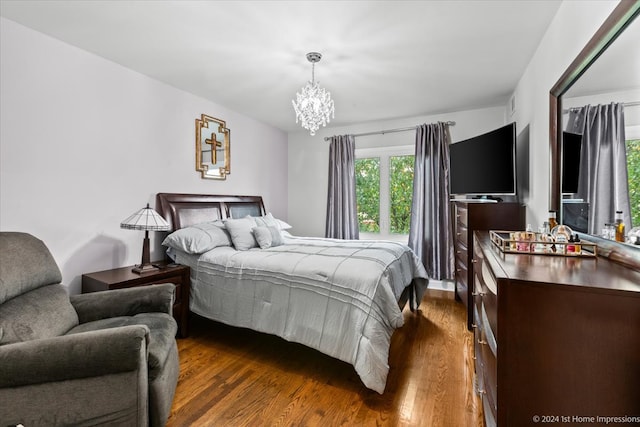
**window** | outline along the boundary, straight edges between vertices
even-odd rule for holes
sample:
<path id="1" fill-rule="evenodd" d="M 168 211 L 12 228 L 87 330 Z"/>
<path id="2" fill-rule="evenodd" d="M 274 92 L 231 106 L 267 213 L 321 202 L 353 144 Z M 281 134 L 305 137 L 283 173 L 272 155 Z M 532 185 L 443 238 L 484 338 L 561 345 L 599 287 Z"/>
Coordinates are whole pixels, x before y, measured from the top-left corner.
<path id="1" fill-rule="evenodd" d="M 631 218 L 632 224 L 628 225 L 628 229 L 636 226 L 640 226 L 640 139 L 626 140 L 627 168 L 628 178 L 629 194 L 631 209 Z"/>
<path id="2" fill-rule="evenodd" d="M 414 161 L 414 146 L 367 149 L 356 149 L 356 160 L 355 164 L 357 205 L 360 235 L 362 239 L 383 239 L 401 241 L 406 243 L 410 224 Z"/>

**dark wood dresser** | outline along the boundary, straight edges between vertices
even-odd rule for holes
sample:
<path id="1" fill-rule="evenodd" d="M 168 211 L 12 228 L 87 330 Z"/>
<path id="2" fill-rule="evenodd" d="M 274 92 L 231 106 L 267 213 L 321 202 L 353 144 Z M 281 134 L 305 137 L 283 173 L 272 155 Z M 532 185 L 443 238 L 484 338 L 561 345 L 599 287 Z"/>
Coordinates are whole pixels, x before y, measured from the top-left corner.
<path id="1" fill-rule="evenodd" d="M 471 200 L 467 201 L 452 201 L 454 243 L 455 265 L 455 294 L 457 299 L 461 300 L 467 308 L 467 325 L 470 331 L 473 323 L 472 299 L 473 287 L 472 269 L 470 265 L 473 255 L 472 239 L 474 230 L 525 230 L 525 207 L 517 203 L 490 203 Z"/>
<path id="2" fill-rule="evenodd" d="M 636 425 L 640 420 L 640 273 L 603 258 L 586 258 L 502 253 L 490 240 L 487 231 L 474 234 L 474 257 L 473 268 L 476 291 L 473 308 L 477 320 L 474 327 L 476 386 L 482 398 L 486 426 L 521 426 L 542 424 L 591 425 L 623 424 Z"/>

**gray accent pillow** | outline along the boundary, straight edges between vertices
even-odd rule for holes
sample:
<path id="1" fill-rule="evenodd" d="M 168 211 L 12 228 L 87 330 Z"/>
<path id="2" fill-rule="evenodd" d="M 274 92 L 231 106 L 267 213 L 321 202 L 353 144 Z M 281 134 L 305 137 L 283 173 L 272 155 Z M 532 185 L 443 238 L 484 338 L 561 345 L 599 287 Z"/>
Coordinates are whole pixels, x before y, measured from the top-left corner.
<path id="1" fill-rule="evenodd" d="M 258 245 L 251 230 L 257 226 L 255 219 L 252 217 L 248 216 L 240 219 L 229 219 L 225 220 L 225 226 L 231 237 L 231 239 L 236 250 L 242 251 L 257 247 Z"/>
<path id="2" fill-rule="evenodd" d="M 170 247 L 184 252 L 190 254 L 200 254 L 221 246 L 231 246 L 232 242 L 229 234 L 224 230 L 224 222 L 217 220 L 215 221 L 198 224 L 185 228 L 177 230 L 166 237 L 162 244 L 164 246 Z"/>
<path id="3" fill-rule="evenodd" d="M 271 226 L 259 226 L 252 229 L 255 238 L 261 249 L 265 249 L 282 245 L 284 242 L 279 228 Z"/>

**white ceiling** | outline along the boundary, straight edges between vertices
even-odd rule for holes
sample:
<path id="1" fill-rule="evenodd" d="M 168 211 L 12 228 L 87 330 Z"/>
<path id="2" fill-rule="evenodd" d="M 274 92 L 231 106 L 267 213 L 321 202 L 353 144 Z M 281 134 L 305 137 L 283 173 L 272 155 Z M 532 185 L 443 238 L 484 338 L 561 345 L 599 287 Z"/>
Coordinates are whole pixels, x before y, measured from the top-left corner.
<path id="1" fill-rule="evenodd" d="M 316 80 L 331 92 L 337 115 L 330 125 L 344 125 L 367 121 L 434 114 L 506 103 L 560 5 L 560 0 L 373 1 L 19 1 L 1 0 L 0 9 L 2 16 L 176 87 L 200 96 L 286 131 L 299 130 L 290 101 L 311 76 L 311 65 L 304 56 L 311 51 L 322 52 L 323 58 L 316 66 Z"/>

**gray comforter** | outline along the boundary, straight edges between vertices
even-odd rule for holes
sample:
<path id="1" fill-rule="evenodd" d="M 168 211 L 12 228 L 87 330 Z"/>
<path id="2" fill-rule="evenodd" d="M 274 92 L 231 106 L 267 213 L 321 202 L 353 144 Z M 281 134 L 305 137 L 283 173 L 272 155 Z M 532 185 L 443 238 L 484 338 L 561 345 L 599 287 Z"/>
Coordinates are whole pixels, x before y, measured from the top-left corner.
<path id="1" fill-rule="evenodd" d="M 419 303 L 428 283 L 426 271 L 413 252 L 406 246 L 395 242 L 377 241 L 352 241 L 312 238 L 287 237 L 284 245 L 268 249 L 257 249 L 238 251 L 231 247 L 218 247 L 197 257 L 179 254 L 175 261 L 192 266 L 192 280 L 190 309 L 199 315 L 228 324 L 276 335 L 290 341 L 300 343 L 352 364 L 366 387 L 383 394 L 389 369 L 388 360 L 391 334 L 403 324 L 403 316 L 398 302 L 403 289 L 413 283 L 414 300 Z"/>

